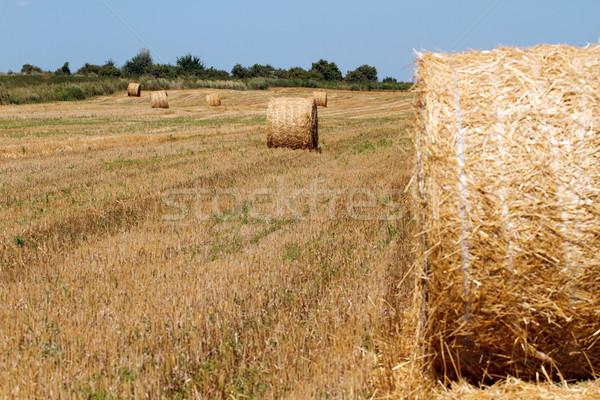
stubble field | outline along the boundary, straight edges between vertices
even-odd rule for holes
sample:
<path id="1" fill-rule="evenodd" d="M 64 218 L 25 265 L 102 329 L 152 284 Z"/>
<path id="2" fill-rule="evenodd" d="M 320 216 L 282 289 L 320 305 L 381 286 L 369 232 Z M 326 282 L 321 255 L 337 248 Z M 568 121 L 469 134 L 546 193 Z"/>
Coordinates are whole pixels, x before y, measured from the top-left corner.
<path id="1" fill-rule="evenodd" d="M 0 107 L 0 371 L 0 398 L 378 398 L 394 392 L 394 368 L 404 361 L 412 331 L 405 319 L 411 299 L 411 274 L 414 229 L 408 190 L 413 167 L 410 93 L 329 91 L 329 108 L 319 108 L 319 152 L 267 149 L 265 141 L 266 107 L 270 96 L 312 96 L 308 89 L 278 89 L 267 91 L 219 91 L 224 106 L 211 109 L 204 104 L 207 90 L 169 91 L 170 110 L 150 110 L 147 92 L 140 98 L 127 98 L 123 93 L 80 102 Z"/>

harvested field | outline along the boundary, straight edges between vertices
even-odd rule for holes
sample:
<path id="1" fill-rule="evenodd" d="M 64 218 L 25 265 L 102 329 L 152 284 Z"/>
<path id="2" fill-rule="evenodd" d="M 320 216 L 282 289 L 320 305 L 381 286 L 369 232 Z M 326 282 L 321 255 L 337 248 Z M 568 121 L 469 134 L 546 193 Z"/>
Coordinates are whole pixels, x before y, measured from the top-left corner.
<path id="1" fill-rule="evenodd" d="M 82 102 L 0 107 L 0 289 L 0 398 L 68 397 L 95 398 L 375 398 L 394 392 L 397 383 L 391 369 L 405 360 L 412 331 L 403 318 L 414 287 L 408 274 L 414 243 L 414 223 L 410 214 L 408 187 L 414 163 L 409 131 L 412 121 L 411 94 L 329 91 L 330 107 L 319 110 L 320 152 L 267 149 L 265 139 L 267 101 L 272 97 L 312 97 L 312 90 L 282 89 L 270 91 L 222 92 L 228 100 L 223 107 L 206 108 L 206 95 L 215 91 L 169 91 L 169 110 L 150 110 L 148 91 L 137 98 L 117 94 Z"/>

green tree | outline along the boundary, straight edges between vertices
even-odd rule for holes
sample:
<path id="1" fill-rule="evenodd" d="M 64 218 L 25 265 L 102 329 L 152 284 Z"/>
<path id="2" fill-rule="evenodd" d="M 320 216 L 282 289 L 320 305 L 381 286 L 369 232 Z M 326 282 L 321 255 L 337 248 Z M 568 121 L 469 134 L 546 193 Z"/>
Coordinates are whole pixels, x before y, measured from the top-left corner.
<path id="1" fill-rule="evenodd" d="M 201 74 L 202 79 L 217 80 L 226 80 L 230 78 L 230 76 L 228 72 L 227 71 L 215 69 L 214 67 L 211 67 L 207 69 Z"/>
<path id="2" fill-rule="evenodd" d="M 248 70 L 250 77 L 255 78 L 253 77 L 258 77 L 269 78 L 273 77 L 276 69 L 269 64 L 265 65 L 255 64 L 248 69 Z"/>
<path id="3" fill-rule="evenodd" d="M 357 68 L 356 70 L 347 72 L 345 79 L 347 82 L 356 83 L 364 82 L 369 81 L 377 81 L 377 72 L 376 68 L 365 64 Z"/>
<path id="4" fill-rule="evenodd" d="M 77 70 L 76 74 L 81 75 L 87 75 L 94 74 L 99 75 L 101 70 L 100 66 L 87 63 L 86 63 L 78 70 Z"/>
<path id="5" fill-rule="evenodd" d="M 312 66 L 309 72 L 314 78 L 321 80 L 329 81 L 342 80 L 342 74 L 337 65 L 333 62 L 329 62 L 322 59 L 317 62 L 312 64 Z"/>
<path id="6" fill-rule="evenodd" d="M 398 83 L 397 79 L 392 77 L 388 77 L 390 76 L 386 77 L 381 81 L 384 83 Z"/>
<path id="7" fill-rule="evenodd" d="M 300 67 L 292 67 L 287 71 L 286 76 L 287 78 L 292 79 L 305 80 L 309 79 L 309 76 L 308 71 Z"/>
<path id="8" fill-rule="evenodd" d="M 118 68 L 117 69 L 116 64 L 112 59 L 108 59 L 105 63 L 100 69 L 99 75 L 101 76 L 116 77 L 122 77 L 123 75 L 122 71 Z"/>
<path id="9" fill-rule="evenodd" d="M 126 62 L 123 68 L 126 73 L 130 75 L 141 75 L 145 72 L 147 68 L 153 65 L 153 60 L 149 50 L 144 48 L 139 51 L 139 53 L 130 60 Z"/>
<path id="10" fill-rule="evenodd" d="M 65 62 L 64 65 L 55 72 L 56 75 L 71 75 L 70 67 L 69 66 L 69 62 Z"/>
<path id="11" fill-rule="evenodd" d="M 231 73 L 232 77 L 238 79 L 250 78 L 250 74 L 247 68 L 238 63 L 232 68 Z"/>
<path id="12" fill-rule="evenodd" d="M 25 64 L 22 66 L 21 73 L 29 74 L 36 73 L 42 73 L 43 71 L 38 67 L 34 65 L 29 64 Z"/>
<path id="13" fill-rule="evenodd" d="M 180 67 L 184 74 L 193 75 L 199 74 L 206 69 L 205 65 L 198 56 L 194 56 L 189 52 L 187 55 L 177 58 L 177 65 Z"/>
<path id="14" fill-rule="evenodd" d="M 156 78 L 174 78 L 178 76 L 181 72 L 181 68 L 168 64 L 156 64 L 146 68 L 145 73 L 149 74 Z"/>

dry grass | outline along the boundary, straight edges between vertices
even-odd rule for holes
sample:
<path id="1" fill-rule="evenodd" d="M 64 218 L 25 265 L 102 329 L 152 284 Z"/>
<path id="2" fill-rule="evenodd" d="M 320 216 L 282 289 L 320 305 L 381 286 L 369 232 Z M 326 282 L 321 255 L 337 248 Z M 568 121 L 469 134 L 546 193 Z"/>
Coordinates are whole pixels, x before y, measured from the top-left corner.
<path id="1" fill-rule="evenodd" d="M 127 88 L 127 92 L 128 96 L 133 97 L 140 97 L 141 95 L 141 84 L 137 83 L 129 83 Z"/>
<path id="2" fill-rule="evenodd" d="M 221 106 L 221 101 L 220 94 L 218 93 L 211 93 L 206 96 L 206 102 L 208 106 L 211 106 L 216 107 Z"/>
<path id="3" fill-rule="evenodd" d="M 294 149 L 318 149 L 318 116 L 316 103 L 313 98 L 301 98 L 280 97 L 269 100 L 267 111 L 267 138 L 266 142 L 268 147 L 284 147 Z"/>
<path id="4" fill-rule="evenodd" d="M 272 91 L 230 93 L 226 107 L 205 108 L 206 91 L 170 91 L 171 108 L 158 115 L 148 108 L 148 92 L 139 99 L 114 95 L 76 103 L 0 107 L 0 226 L 0 384 L 0 397 L 161 398 L 370 398 L 392 393 L 395 383 L 391 370 L 408 356 L 409 335 L 403 334 L 411 284 L 407 274 L 413 248 L 413 226 L 404 192 L 412 171 L 412 146 L 406 132 L 411 119 L 410 97 L 404 94 L 329 92 L 336 105 L 320 112 L 322 153 L 265 148 L 266 105 L 271 96 L 308 97 L 311 91 L 283 89 Z M 194 202 L 204 208 L 212 206 L 210 194 L 221 193 L 221 212 L 203 220 Z M 348 210 L 347 199 L 358 188 L 357 201 L 366 203 L 365 189 L 378 196 L 375 205 Z M 168 221 L 163 218 L 180 210 L 163 202 L 163 197 L 189 206 L 190 214 L 182 220 Z M 283 193 L 283 212 L 272 212 L 274 200 L 263 193 Z M 244 194 L 240 201 L 232 204 L 231 190 Z M 367 220 L 389 214 L 388 220 Z"/>
<path id="5" fill-rule="evenodd" d="M 316 102 L 316 105 L 320 107 L 327 107 L 327 92 L 315 92 L 314 91 L 313 96 Z"/>
<path id="6" fill-rule="evenodd" d="M 600 93 L 598 61 L 600 46 L 583 49 L 564 46 L 538 46 L 531 49 L 502 48 L 492 51 L 455 54 L 426 54 L 419 60 L 417 92 L 418 125 L 424 242 L 427 246 L 420 264 L 426 267 L 424 314 L 423 354 L 428 354 L 432 369 L 441 380 L 461 377 L 476 382 L 493 382 L 509 375 L 529 380 L 541 375 L 576 380 L 593 378 L 600 369 L 600 319 L 600 265 L 598 261 L 598 230 L 600 214 L 592 205 L 599 196 L 598 166 Z"/>
<path id="7" fill-rule="evenodd" d="M 150 94 L 150 98 L 151 108 L 157 108 L 168 109 L 169 107 L 168 99 L 168 95 L 166 91 L 158 91 L 156 92 L 151 92 Z"/>

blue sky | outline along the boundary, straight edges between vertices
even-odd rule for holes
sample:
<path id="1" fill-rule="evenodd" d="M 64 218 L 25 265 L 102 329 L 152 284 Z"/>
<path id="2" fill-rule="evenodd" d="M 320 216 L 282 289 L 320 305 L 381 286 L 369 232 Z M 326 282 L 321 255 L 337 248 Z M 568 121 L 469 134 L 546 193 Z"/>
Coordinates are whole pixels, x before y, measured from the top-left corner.
<path id="1" fill-rule="evenodd" d="M 413 50 L 449 51 L 454 43 L 466 34 L 455 50 L 495 48 L 498 44 L 524 47 L 542 43 L 563 43 L 573 45 L 597 43 L 600 37 L 600 0 L 501 0 L 479 24 L 469 30 L 499 0 L 427 0 L 415 1 L 393 0 L 220 0 L 215 1 L 159 0 L 0 0 L 0 71 L 20 71 L 22 64 L 30 63 L 52 72 L 69 60 L 73 72 L 86 62 L 102 64 L 111 57 L 120 67 L 143 47 L 150 47 L 155 61 L 176 64 L 176 58 L 189 52 L 200 57 L 207 65 L 229 71 L 237 63 L 247 66 L 258 63 L 284 68 L 298 66 L 309 69 L 312 63 L 322 58 L 336 62 L 344 74 L 363 64 L 376 66 L 380 78 L 391 76 L 401 80 L 411 80 L 412 73 Z M 136 34 L 132 32 L 104 5 L 104 1 Z"/>

